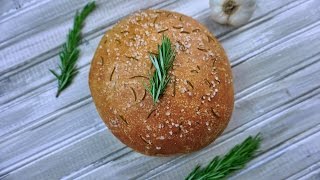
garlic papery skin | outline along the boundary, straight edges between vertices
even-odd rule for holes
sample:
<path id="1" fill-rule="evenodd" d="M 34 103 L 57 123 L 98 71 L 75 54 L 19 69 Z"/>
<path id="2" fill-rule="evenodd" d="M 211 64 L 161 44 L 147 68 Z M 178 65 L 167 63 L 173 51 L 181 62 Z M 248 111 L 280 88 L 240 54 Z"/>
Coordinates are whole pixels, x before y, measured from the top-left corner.
<path id="1" fill-rule="evenodd" d="M 221 24 L 226 24 L 234 26 L 240 26 L 248 22 L 252 15 L 255 9 L 256 5 L 256 1 L 254 0 L 210 0 L 211 16 L 213 20 Z"/>

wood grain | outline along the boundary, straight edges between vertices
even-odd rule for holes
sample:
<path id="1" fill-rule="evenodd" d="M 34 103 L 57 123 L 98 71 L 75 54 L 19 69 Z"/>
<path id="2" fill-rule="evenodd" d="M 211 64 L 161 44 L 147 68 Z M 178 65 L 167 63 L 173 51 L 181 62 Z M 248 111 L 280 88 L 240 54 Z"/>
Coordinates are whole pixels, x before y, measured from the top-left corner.
<path id="1" fill-rule="evenodd" d="M 172 166 L 172 176 L 175 172 L 173 169 L 183 166 L 190 166 L 189 170 L 195 164 L 185 163 L 194 161 L 189 158 L 195 156 L 194 160 L 195 160 L 203 156 L 199 162 L 201 162 L 205 159 L 207 161 L 217 153 L 219 154 L 228 151 L 225 149 L 218 153 L 216 149 L 211 149 L 218 147 L 225 148 L 225 143 L 229 142 L 231 137 L 233 138 L 238 135 L 243 135 L 244 130 L 247 133 L 247 129 L 258 124 L 260 128 L 253 130 L 265 132 L 268 137 L 270 133 L 270 140 L 278 141 L 275 139 L 271 139 L 278 135 L 271 136 L 279 132 L 296 134 L 296 130 L 301 131 L 310 128 L 319 122 L 315 118 L 319 115 L 310 113 L 314 119 L 313 123 L 309 122 L 305 123 L 301 121 L 295 123 L 301 123 L 305 126 L 303 127 L 299 124 L 292 128 L 288 125 L 295 125 L 291 122 L 284 124 L 279 120 L 278 120 L 282 128 L 276 126 L 274 121 L 269 121 L 268 118 L 272 118 L 280 112 L 304 101 L 312 98 L 320 92 L 319 85 L 316 90 L 311 89 L 311 92 L 299 97 L 294 97 L 295 100 L 288 103 L 280 109 L 275 109 L 260 116 L 248 123 L 245 122 L 245 119 L 249 119 L 255 116 L 254 110 L 250 113 L 248 113 L 248 117 L 244 119 L 239 119 L 234 116 L 231 122 L 237 123 L 239 126 L 234 130 L 228 133 L 228 129 L 224 132 L 223 136 L 218 139 L 217 142 L 210 146 L 204 155 L 200 152 L 185 156 L 179 156 L 178 158 L 160 159 L 156 161 L 152 158 L 139 157 L 133 160 L 129 158 L 130 164 L 124 165 L 126 162 L 113 163 L 115 167 L 123 167 L 117 169 L 116 175 L 128 175 L 132 176 L 134 170 L 129 170 L 136 166 L 145 170 L 145 172 L 137 171 L 136 177 L 141 177 L 141 179 L 152 176 L 156 173 L 166 174 L 167 168 Z M 274 99 L 273 103 L 280 99 L 278 97 L 286 93 L 287 84 L 282 84 L 281 81 L 279 83 L 271 85 L 265 90 L 268 94 L 263 95 L 258 92 L 251 96 L 256 97 L 262 101 L 272 94 L 279 94 L 273 97 Z M 304 77 L 316 78 L 314 80 L 320 77 L 310 77 L 310 75 L 320 67 L 320 63 L 319 62 L 316 69 L 312 66 L 299 73 L 302 74 L 309 72 Z M 295 74 L 285 79 L 287 83 L 292 85 L 291 89 L 295 87 L 293 83 L 297 80 L 296 78 L 301 76 Z M 241 112 L 243 110 L 236 107 L 235 112 Z M 247 105 L 248 108 L 253 108 L 254 104 Z M 265 130 L 265 126 L 270 122 L 269 128 Z M 290 131 L 285 131 L 287 125 L 289 129 L 293 129 Z M 315 111 L 317 103 L 314 108 L 309 110 Z M 124 159 L 123 157 L 123 161 L 127 161 L 127 157 Z M 288 120 L 296 121 L 296 119 L 290 119 Z M 294 113 L 291 117 L 296 117 Z M 269 132 L 272 128 L 274 132 Z M 235 142 L 240 142 L 240 140 L 235 140 Z M 302 116 L 304 111 L 301 110 Z M 310 71 L 313 67 L 314 71 Z M 288 117 L 288 114 L 283 115 Z M 156 170 L 151 168 L 156 167 Z"/>
<path id="2" fill-rule="evenodd" d="M 54 77 L 50 74 L 49 74 L 46 72 L 48 78 L 48 75 L 51 80 L 50 79 L 50 84 L 45 83 L 42 87 L 39 82 L 37 82 L 37 86 L 33 88 L 39 87 L 41 88 L 39 89 L 33 89 L 32 93 L 40 92 L 38 91 L 42 92 L 45 90 L 41 89 L 47 86 L 51 88 L 50 91 L 52 92 L 44 92 L 47 93 L 52 93 L 54 94 L 55 89 L 54 89 L 56 85 L 54 81 L 53 83 Z M 94 48 L 87 47 L 83 47 L 84 55 L 84 56 L 80 58 L 80 66 L 82 60 L 87 60 L 87 61 L 91 59 L 91 58 L 87 56 L 91 56 L 89 55 L 91 54 L 86 52 L 90 52 L 94 51 Z M 16 98 L 16 99 L 5 105 L 5 106 L 9 107 L 13 104 L 19 102 L 20 106 L 24 106 L 26 109 L 26 106 L 22 105 L 24 104 L 20 102 L 20 98 Z M 81 92 L 74 92 L 77 93 L 86 94 L 85 96 L 86 98 L 89 94 L 88 91 L 85 91 Z M 25 92 L 23 93 L 26 97 L 24 97 L 24 99 L 30 96 L 30 94 L 25 94 Z M 40 100 L 40 101 L 45 103 L 47 102 L 44 102 L 49 100 L 46 98 L 48 97 L 44 96 L 45 99 L 46 100 L 44 101 Z M 70 100 L 65 100 L 64 103 L 70 103 Z M 52 102 L 55 102 L 56 100 L 53 96 L 52 98 Z M 76 98 L 79 97 L 83 97 L 83 95 L 79 96 L 72 96 Z M 42 69 L 40 72 L 46 71 L 46 69 L 42 68 Z M 81 88 L 83 87 L 79 88 L 82 89 L 86 90 L 87 88 L 88 87 Z M 85 79 L 87 78 L 83 77 L 79 79 Z M 59 103 L 59 105 L 64 105 L 63 103 Z M 50 108 L 57 109 L 53 107 L 52 107 L 48 107 Z M 23 119 L 26 121 L 29 119 Z M 24 87 L 23 89 L 21 89 L 23 92 Z M 6 86 L 2 86 L 0 87 L 4 87 Z M 98 42 L 98 38 L 97 41 L 95 42 Z M 85 85 L 86 87 L 86 84 L 82 84 Z M 232 58 L 231 61 L 233 61 Z M 35 72 L 38 73 L 38 71 Z M 19 86 L 18 83 L 17 86 Z M 40 116 L 41 114 L 41 113 L 39 114 Z M 37 114 L 33 114 L 36 115 L 38 115 Z M 86 68 L 88 67 L 83 67 Z M 84 71 L 86 72 L 85 69 Z M 16 81 L 11 81 L 14 82 Z M 40 97 L 42 96 L 37 96 Z M 2 108 L 5 109 L 7 108 Z M 38 118 L 33 118 L 36 119 Z M 31 75 L 33 75 L 32 73 Z M 74 94 L 73 92 L 72 94 Z M 11 120 L 10 122 L 12 122 Z M 11 123 L 10 125 L 12 125 Z M 27 76 L 28 78 L 28 75 Z"/>
<path id="3" fill-rule="evenodd" d="M 299 179 L 299 178 L 304 180 L 309 179 L 314 180 L 319 179 L 320 175 L 320 161 L 316 163 L 314 163 L 314 164 L 307 167 L 304 168 L 306 169 L 301 169 L 300 171 L 296 173 L 291 175 L 288 179 L 289 180 Z"/>
<path id="4" fill-rule="evenodd" d="M 11 10 L 15 9 L 15 5 L 14 1 L 10 0 L 11 1 L 5 1 L 1 2 L 0 11 L 0 17 L 2 17 Z"/>
<path id="5" fill-rule="evenodd" d="M 261 153 L 244 170 L 235 174 L 231 179 L 319 179 L 319 126 L 320 62 L 320 43 L 320 0 L 309 0 L 257 1 L 257 9 L 249 23 L 239 28 L 233 28 L 213 23 L 209 16 L 208 1 L 161 1 L 131 1 L 125 0 L 115 1 L 97 0 L 99 7 L 88 19 L 84 28 L 84 40 L 81 46 L 81 57 L 79 61 L 80 72 L 73 83 L 60 98 L 55 99 L 56 83 L 47 68 L 56 68 L 58 58 L 57 54 L 71 24 L 74 12 L 85 4 L 86 0 L 74 1 L 59 0 L 55 1 L 21 0 L 14 0 L 3 3 L 0 10 L 0 70 L 0 179 L 112 179 L 116 177 L 123 179 L 181 179 L 198 163 L 205 164 L 215 155 L 222 154 L 249 135 L 262 132 L 264 139 Z M 96 112 L 88 90 L 87 77 L 90 60 L 103 33 L 121 18 L 134 11 L 152 7 L 177 11 L 191 16 L 200 21 L 218 36 L 230 58 L 233 69 L 236 94 L 236 105 L 232 120 L 224 133 L 215 143 L 200 151 L 192 154 L 166 158 L 147 157 L 136 153 L 119 142 L 106 128 Z"/>

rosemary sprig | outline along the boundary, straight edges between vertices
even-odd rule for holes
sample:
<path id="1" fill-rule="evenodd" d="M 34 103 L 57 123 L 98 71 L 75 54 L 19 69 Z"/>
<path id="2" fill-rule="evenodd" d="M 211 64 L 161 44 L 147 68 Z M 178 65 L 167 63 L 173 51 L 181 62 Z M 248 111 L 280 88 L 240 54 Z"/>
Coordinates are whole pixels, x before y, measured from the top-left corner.
<path id="1" fill-rule="evenodd" d="M 83 25 L 85 19 L 94 9 L 96 7 L 95 2 L 90 2 L 84 7 L 80 13 L 77 11 L 75 16 L 73 25 L 73 29 L 69 30 L 69 33 L 68 33 L 66 42 L 63 44 L 61 52 L 59 54 L 61 65 L 60 63 L 59 68 L 61 72 L 60 76 L 54 71 L 50 69 L 50 72 L 57 78 L 58 82 L 58 88 L 56 96 L 57 98 L 61 92 L 62 91 L 68 86 L 69 86 L 78 71 L 76 66 L 76 62 L 79 56 L 80 51 L 78 48 L 79 43 L 80 45 L 81 35 L 81 29 Z"/>
<path id="2" fill-rule="evenodd" d="M 237 145 L 230 150 L 227 154 L 222 157 L 217 156 L 204 168 L 202 168 L 198 165 L 188 176 L 185 180 L 214 180 L 223 179 L 230 174 L 235 171 L 244 168 L 247 162 L 248 162 L 252 159 L 260 146 L 262 138 L 259 134 L 254 137 L 249 137 L 242 142 L 242 143 Z"/>
<path id="3" fill-rule="evenodd" d="M 152 77 L 151 76 L 149 80 L 150 82 L 150 86 L 145 88 L 147 89 L 147 90 L 152 96 L 154 104 L 158 102 L 159 101 L 159 97 L 163 94 L 167 85 L 170 80 L 170 77 L 168 73 L 173 64 L 173 63 L 175 56 L 175 52 L 172 48 L 170 39 L 167 36 L 163 35 L 161 45 L 158 45 L 158 55 L 154 55 L 150 54 L 150 59 L 152 63 L 155 68 L 155 71 Z"/>

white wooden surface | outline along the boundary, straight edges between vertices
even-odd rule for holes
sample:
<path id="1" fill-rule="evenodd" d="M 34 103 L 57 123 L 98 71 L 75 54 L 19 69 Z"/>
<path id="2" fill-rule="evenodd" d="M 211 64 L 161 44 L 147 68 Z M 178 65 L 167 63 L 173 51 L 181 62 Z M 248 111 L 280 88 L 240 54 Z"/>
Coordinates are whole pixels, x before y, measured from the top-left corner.
<path id="1" fill-rule="evenodd" d="M 242 27 L 234 28 L 219 25 L 212 22 L 209 16 L 209 0 L 155 0 L 151 1 L 131 0 L 97 0 L 98 8 L 89 16 L 83 29 L 84 39 L 81 48 L 81 56 L 78 63 L 80 71 L 73 84 L 56 99 L 56 81 L 47 69 L 57 69 L 58 53 L 68 30 L 71 26 L 74 13 L 86 4 L 86 0 L 0 0 L 0 168 L 0 179 L 183 179 L 197 163 L 205 164 L 216 155 L 223 154 L 246 137 L 261 132 L 264 138 L 261 150 L 255 159 L 243 170 L 233 175 L 230 179 L 320 179 L 320 37 L 320 0 L 257 0 L 257 8 L 251 21 Z M 119 142 L 106 128 L 99 117 L 92 102 L 87 83 L 89 64 L 98 43 L 104 32 L 120 19 L 137 10 L 148 8 L 158 8 L 176 11 L 192 16 L 208 27 L 219 39 L 226 50 L 233 68 L 236 102 L 232 119 L 224 133 L 217 141 L 200 151 L 186 155 L 162 158 L 148 157 L 134 152 Z"/>

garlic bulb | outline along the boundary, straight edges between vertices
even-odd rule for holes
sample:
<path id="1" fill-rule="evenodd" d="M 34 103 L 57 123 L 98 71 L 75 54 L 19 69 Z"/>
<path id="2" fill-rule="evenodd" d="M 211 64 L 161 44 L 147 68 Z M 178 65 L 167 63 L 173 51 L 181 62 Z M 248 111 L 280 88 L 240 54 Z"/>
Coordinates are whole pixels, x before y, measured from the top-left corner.
<path id="1" fill-rule="evenodd" d="M 211 13 L 211 17 L 217 22 L 221 24 L 226 24 L 234 26 L 239 26 L 244 24 L 249 21 L 255 9 L 256 4 L 255 0 L 210 0 Z"/>

